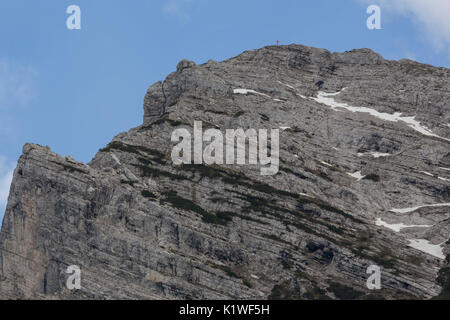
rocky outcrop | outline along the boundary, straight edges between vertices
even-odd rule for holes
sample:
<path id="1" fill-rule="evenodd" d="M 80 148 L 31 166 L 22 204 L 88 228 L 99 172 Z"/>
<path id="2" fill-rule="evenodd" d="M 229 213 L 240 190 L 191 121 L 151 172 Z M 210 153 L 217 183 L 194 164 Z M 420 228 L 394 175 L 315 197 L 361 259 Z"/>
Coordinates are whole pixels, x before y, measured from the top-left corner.
<path id="1" fill-rule="evenodd" d="M 301 299 L 430 298 L 439 294 L 443 286 L 442 275 L 449 261 L 450 215 L 450 70 L 421 64 L 409 60 L 388 61 L 368 49 L 339 53 L 297 45 L 268 47 L 245 52 L 225 62 L 210 61 L 202 66 L 184 59 L 165 80 L 150 87 L 144 99 L 144 124 L 118 135 L 87 164 L 54 154 L 48 147 L 26 144 L 15 171 L 0 237 L 0 297 L 7 299 L 90 299 L 107 298 L 130 299 L 261 299 L 270 298 Z M 280 166 L 277 175 L 261 176 L 256 165 L 173 165 L 171 134 L 175 128 L 192 128 L 194 121 L 202 121 L 205 128 L 231 129 L 240 128 L 280 129 Z M 66 268 L 75 264 L 81 268 L 81 290 L 68 290 Z M 369 265 L 381 266 L 381 290 L 371 291 L 366 286 Z"/>

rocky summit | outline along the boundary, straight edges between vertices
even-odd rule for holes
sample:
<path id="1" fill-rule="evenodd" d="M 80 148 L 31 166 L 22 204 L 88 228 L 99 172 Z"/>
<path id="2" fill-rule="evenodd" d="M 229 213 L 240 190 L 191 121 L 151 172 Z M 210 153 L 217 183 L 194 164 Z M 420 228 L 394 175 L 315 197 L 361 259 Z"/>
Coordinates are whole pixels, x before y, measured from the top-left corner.
<path id="1" fill-rule="evenodd" d="M 119 134 L 87 164 L 56 154 L 48 147 L 26 143 L 15 170 L 0 236 L 0 299 L 424 299 L 449 297 L 450 283 L 450 70 L 422 64 L 409 60 L 389 61 L 367 48 L 340 53 L 297 45 L 287 45 L 251 50 L 223 62 L 209 61 L 201 66 L 184 59 L 166 79 L 151 86 L 144 98 L 144 118 L 141 126 Z M 279 129 L 279 169 L 275 175 L 260 175 L 259 165 L 231 164 L 173 164 L 171 134 L 180 127 L 191 131 L 195 121 L 201 121 L 204 129 Z M 78 266 L 82 285 L 74 289 L 68 286 L 68 266 Z M 368 285 L 374 265 L 380 268 L 380 284 L 375 287 Z"/>

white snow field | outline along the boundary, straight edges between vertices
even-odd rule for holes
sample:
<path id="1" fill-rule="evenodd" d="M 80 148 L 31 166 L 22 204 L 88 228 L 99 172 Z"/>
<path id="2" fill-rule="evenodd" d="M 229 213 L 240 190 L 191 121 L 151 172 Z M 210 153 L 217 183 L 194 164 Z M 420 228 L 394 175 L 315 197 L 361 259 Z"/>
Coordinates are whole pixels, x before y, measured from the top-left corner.
<path id="1" fill-rule="evenodd" d="M 443 243 L 435 245 L 431 244 L 428 240 L 422 239 L 408 239 L 409 243 L 408 245 L 418 250 L 436 257 L 441 259 L 445 259 L 445 256 L 443 252 Z"/>
<path id="2" fill-rule="evenodd" d="M 369 155 L 375 158 L 386 157 L 391 156 L 391 154 L 387 153 L 374 152 L 370 152 L 368 153 L 359 153 L 357 154 L 358 156 L 359 157 L 367 155 Z"/>
<path id="3" fill-rule="evenodd" d="M 415 207 L 405 208 L 397 209 L 393 209 L 389 210 L 392 212 L 399 213 L 407 213 L 415 211 L 421 208 L 430 207 L 437 207 L 450 206 L 450 203 L 442 203 L 440 204 L 435 204 L 423 205 Z"/>
<path id="4" fill-rule="evenodd" d="M 390 224 L 384 221 L 380 218 L 378 218 L 376 222 L 377 227 L 378 226 L 382 226 L 392 230 L 395 232 L 400 232 L 402 229 L 415 227 L 428 228 L 432 226 L 430 225 L 406 225 L 402 223 L 396 224 Z"/>
<path id="5" fill-rule="evenodd" d="M 319 103 L 329 106 L 332 110 L 341 111 L 338 109 L 343 109 L 347 110 L 351 112 L 355 112 L 368 113 L 373 116 L 386 121 L 395 122 L 401 121 L 407 124 L 411 128 L 424 135 L 429 136 L 435 137 L 449 141 L 450 139 L 445 138 L 437 135 L 427 128 L 423 126 L 419 122 L 415 120 L 415 116 L 409 117 L 402 117 L 401 115 L 402 113 L 397 112 L 393 114 L 385 113 L 377 111 L 377 110 L 365 107 L 357 107 L 351 106 L 345 103 L 338 102 L 332 97 L 340 94 L 345 88 L 340 91 L 336 93 L 328 93 L 319 91 L 317 97 L 312 97 L 312 99 Z"/>
<path id="6" fill-rule="evenodd" d="M 357 181 L 359 181 L 365 177 L 365 176 L 362 175 L 360 171 L 358 171 L 354 173 L 346 173 L 350 176 L 357 179 Z"/>
<path id="7" fill-rule="evenodd" d="M 232 92 L 236 94 L 241 94 L 246 95 L 250 93 L 259 95 L 264 96 L 271 99 L 271 97 L 263 93 L 261 93 L 251 89 L 247 89 L 240 88 L 232 90 L 234 91 Z"/>

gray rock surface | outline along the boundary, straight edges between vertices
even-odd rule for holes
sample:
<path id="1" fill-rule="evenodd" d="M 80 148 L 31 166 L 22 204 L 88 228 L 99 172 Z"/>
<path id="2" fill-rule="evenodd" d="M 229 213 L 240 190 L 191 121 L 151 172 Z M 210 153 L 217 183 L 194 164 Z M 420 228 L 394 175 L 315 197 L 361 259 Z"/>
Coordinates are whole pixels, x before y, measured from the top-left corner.
<path id="1" fill-rule="evenodd" d="M 0 299 L 263 299 L 268 298 L 305 299 L 346 298 L 427 299 L 440 294 L 442 283 L 436 280 L 439 270 L 447 270 L 450 249 L 450 185 L 450 70 L 421 64 L 408 60 L 388 61 L 368 49 L 339 53 L 297 45 L 275 46 L 249 51 L 223 62 L 210 61 L 202 66 L 184 59 L 166 79 L 151 86 L 144 98 L 144 124 L 118 136 L 87 165 L 53 153 L 50 148 L 32 144 L 25 145 L 15 171 L 0 237 Z M 193 126 L 194 120 L 203 121 L 204 127 L 227 128 L 288 128 L 280 131 L 280 172 L 273 176 L 260 176 L 257 166 L 241 165 L 173 165 L 170 156 L 173 145 L 170 138 L 174 128 Z M 371 291 L 366 288 L 367 268 L 378 264 L 382 270 L 382 290 Z M 65 268 L 77 264 L 81 269 L 81 290 L 67 290 Z M 426 240 L 436 254 L 409 246 L 410 240 Z M 235 93 L 234 89 L 249 89 L 247 94 Z M 359 112 L 349 107 L 371 108 Z M 395 120 L 382 118 L 397 113 Z M 406 226 L 396 232 L 394 225 Z M 362 179 L 349 175 L 359 173 Z M 324 93 L 339 93 L 329 97 Z"/>

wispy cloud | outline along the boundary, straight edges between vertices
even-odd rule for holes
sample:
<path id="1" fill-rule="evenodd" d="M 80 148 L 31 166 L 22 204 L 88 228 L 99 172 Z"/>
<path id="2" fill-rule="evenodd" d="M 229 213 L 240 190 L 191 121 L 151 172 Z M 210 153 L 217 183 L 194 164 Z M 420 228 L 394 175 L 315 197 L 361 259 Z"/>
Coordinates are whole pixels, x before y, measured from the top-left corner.
<path id="1" fill-rule="evenodd" d="M 13 143 L 17 140 L 17 135 L 16 116 L 18 115 L 17 110 L 22 111 L 22 109 L 30 104 L 37 96 L 36 82 L 37 78 L 37 71 L 31 66 L 26 66 L 18 63 L 10 59 L 0 57 L 0 143 L 6 142 Z"/>
<path id="2" fill-rule="evenodd" d="M 5 157 L 1 156 L 0 157 L 0 218 L 2 217 L 6 206 L 9 194 L 11 182 L 12 181 L 14 168 L 12 164 L 7 161 Z"/>
<path id="3" fill-rule="evenodd" d="M 35 80 L 37 73 L 33 67 L 20 65 L 6 58 L 0 58 L 0 110 L 3 110 L 14 107 L 22 107 L 26 105 L 36 97 L 36 91 Z"/>
<path id="4" fill-rule="evenodd" d="M 191 0 L 166 0 L 164 5 L 163 8 L 164 13 L 168 14 L 169 15 L 177 17 L 180 21 L 184 23 L 188 22 L 191 18 L 188 12 L 189 8 L 193 1 Z"/>
<path id="5" fill-rule="evenodd" d="M 406 16 L 411 17 L 424 36 L 439 50 L 448 49 L 450 45 L 450 21 L 449 17 L 450 11 L 450 0 L 358 0 L 361 2 L 368 4 L 379 4 L 383 10 L 387 10 L 390 13 L 400 14 Z"/>

